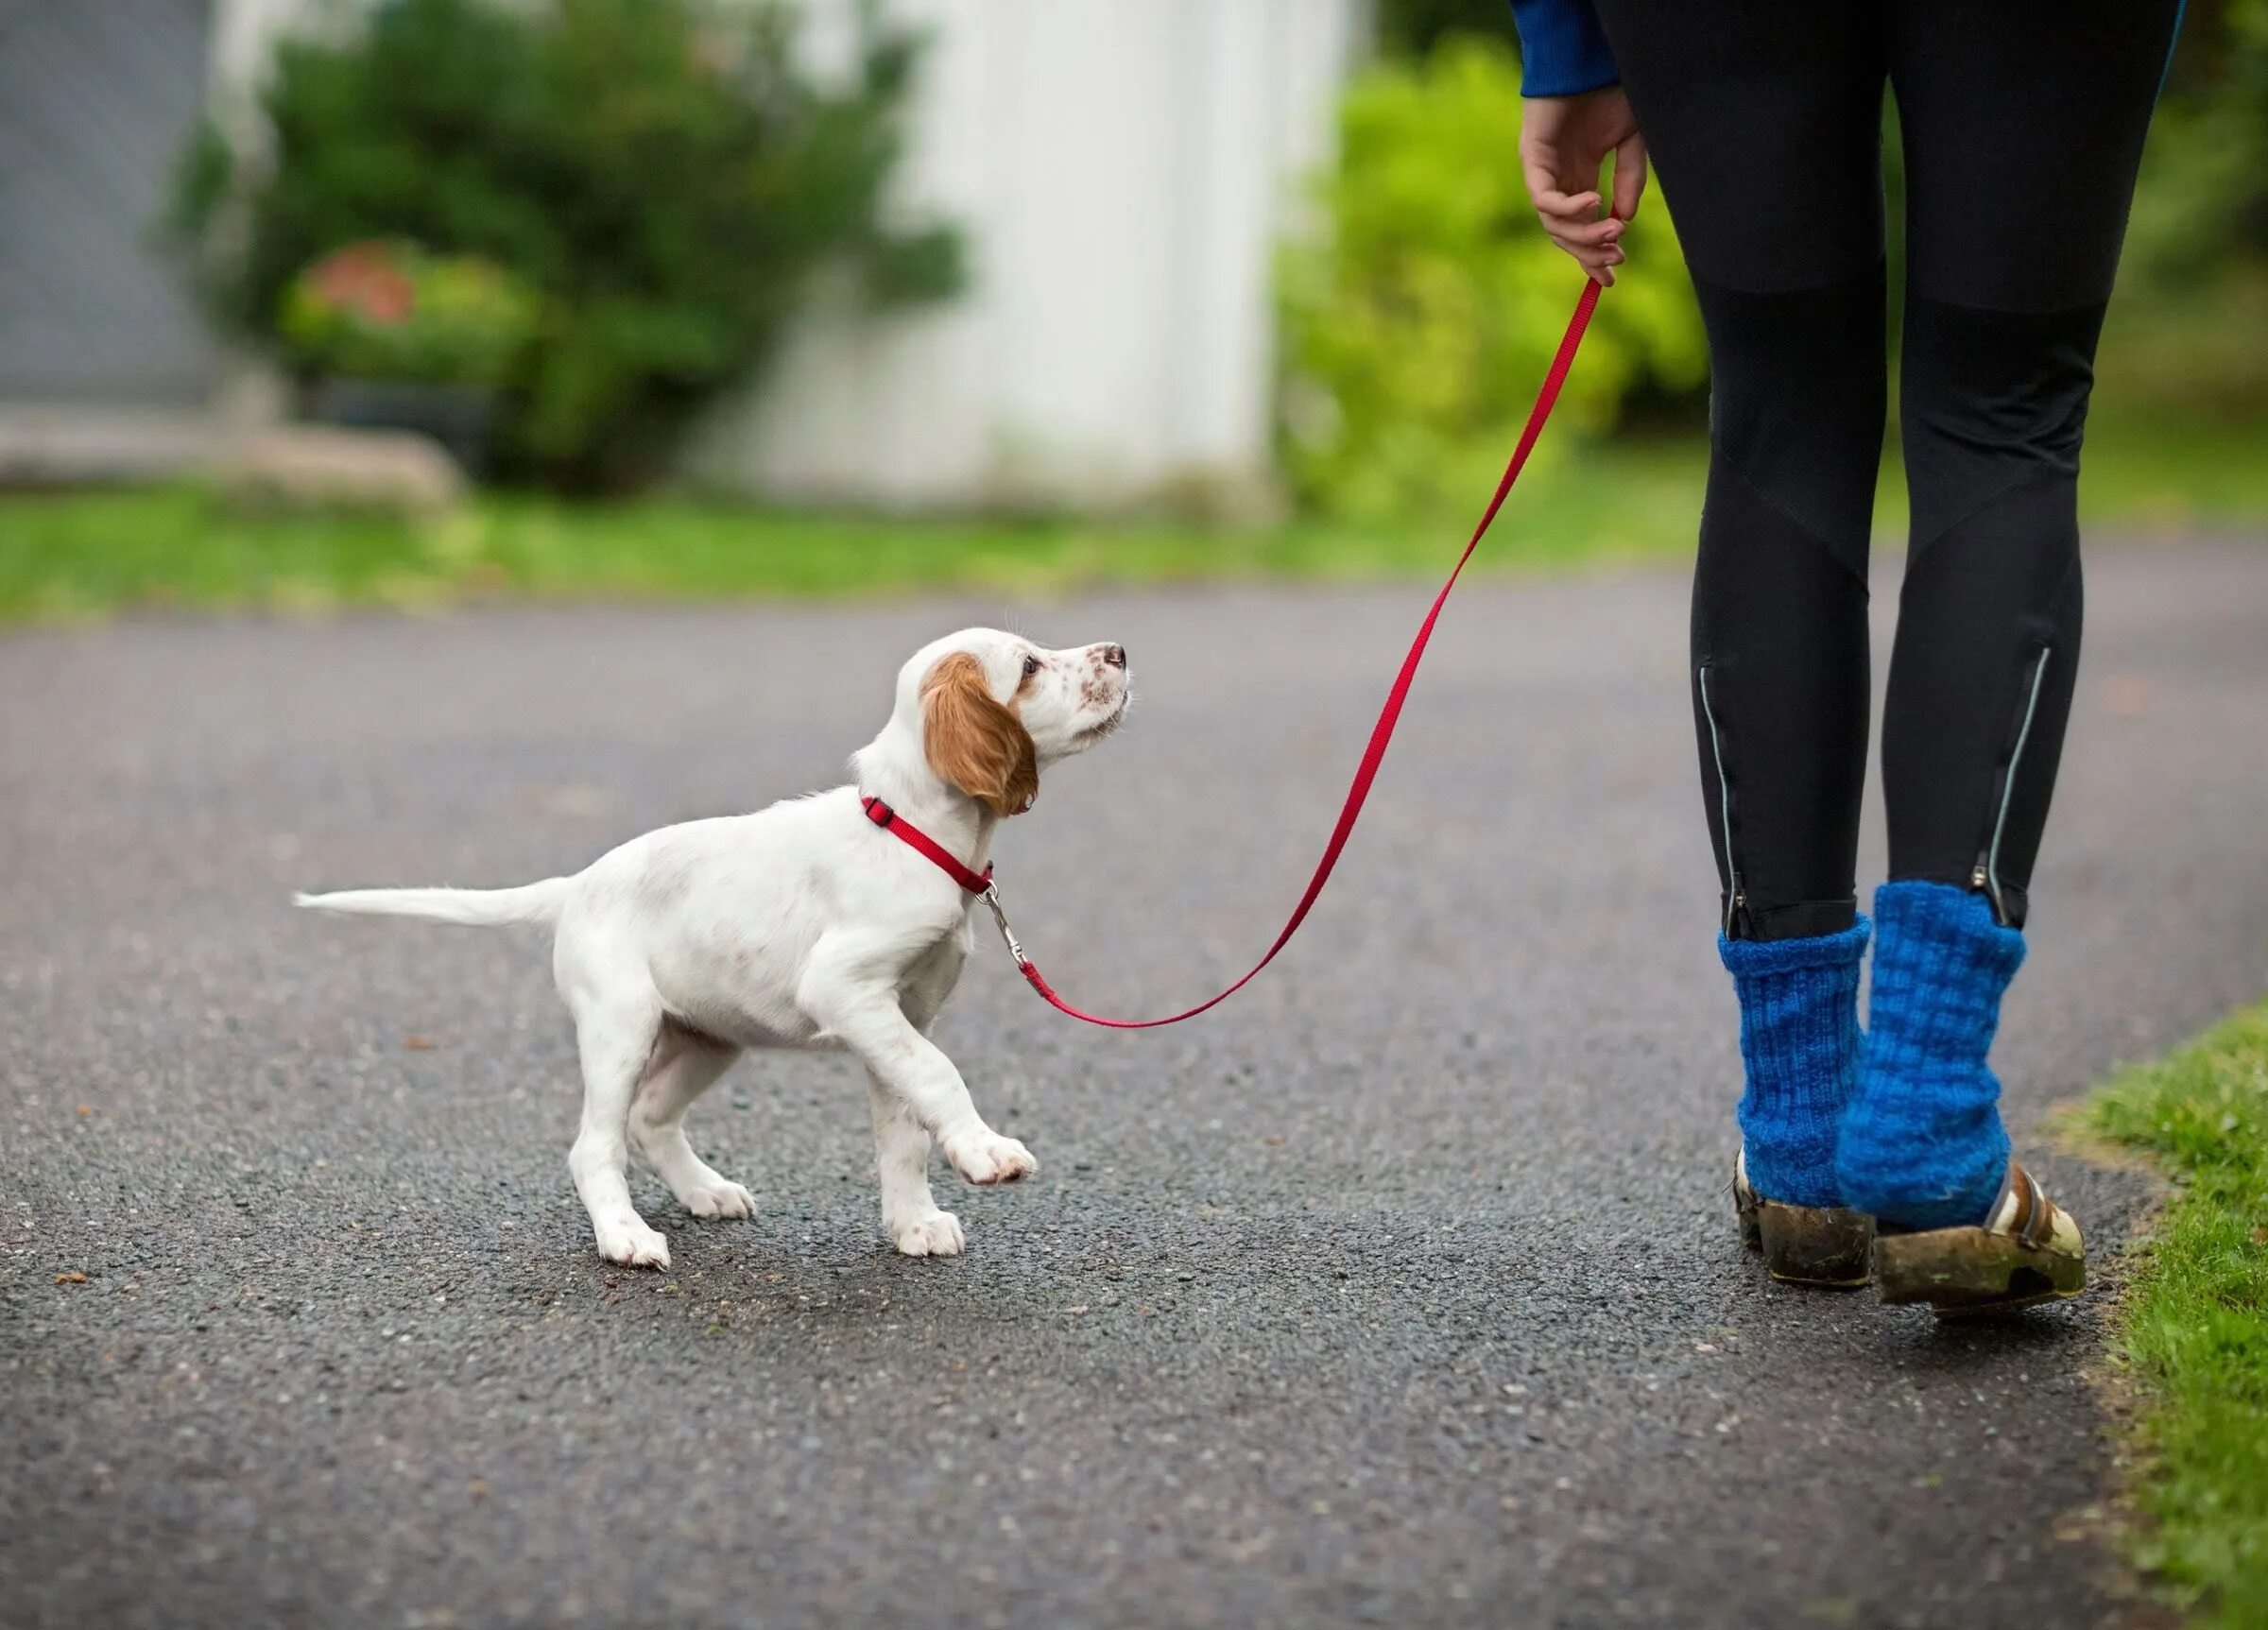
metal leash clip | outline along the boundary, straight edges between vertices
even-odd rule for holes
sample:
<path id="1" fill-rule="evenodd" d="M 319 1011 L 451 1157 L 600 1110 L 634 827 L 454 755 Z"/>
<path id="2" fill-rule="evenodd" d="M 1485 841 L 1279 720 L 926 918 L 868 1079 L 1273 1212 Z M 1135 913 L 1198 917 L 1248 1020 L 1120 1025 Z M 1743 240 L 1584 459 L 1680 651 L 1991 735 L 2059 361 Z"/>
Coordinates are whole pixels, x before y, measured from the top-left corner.
<path id="1" fill-rule="evenodd" d="M 988 882 L 981 897 L 989 909 L 1002 937 L 1018 966 L 1024 966 L 1028 959 L 1010 927 L 995 884 Z"/>

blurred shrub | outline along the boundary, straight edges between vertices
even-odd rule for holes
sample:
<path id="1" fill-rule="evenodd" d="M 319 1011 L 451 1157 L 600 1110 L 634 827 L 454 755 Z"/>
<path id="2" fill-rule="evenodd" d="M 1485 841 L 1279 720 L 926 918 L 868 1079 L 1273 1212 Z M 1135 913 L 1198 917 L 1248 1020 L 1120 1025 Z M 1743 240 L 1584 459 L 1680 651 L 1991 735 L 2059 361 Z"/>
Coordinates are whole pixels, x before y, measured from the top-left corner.
<path id="1" fill-rule="evenodd" d="M 1280 438 L 1285 467 L 1302 499 L 1330 510 L 1365 515 L 1473 502 L 1501 467 L 1562 332 L 1583 274 L 1543 236 L 1525 193 L 1515 148 L 1521 122 L 1518 59 L 1503 44 L 1480 38 L 1450 39 L 1425 60 L 1369 68 L 1348 90 L 1340 109 L 1338 166 L 1322 180 L 1316 234 L 1284 251 L 1278 277 L 1283 364 Z M 1555 432 L 1610 426 L 1625 400 L 1641 389 L 1688 390 L 1701 384 L 1707 365 L 1703 335 L 1667 214 L 1650 194 L 1628 237 L 1630 268 L 1601 306 L 1565 395 Z"/>
<path id="2" fill-rule="evenodd" d="M 2191 6 L 2154 124 L 2130 221 L 2127 254 L 2129 268 L 2163 284 L 2194 283 L 2235 263 L 2268 264 L 2268 0 L 2226 0 Z"/>
<path id="3" fill-rule="evenodd" d="M 184 157 L 174 222 L 198 253 L 213 310 L 234 329 L 272 343 L 284 287 L 319 256 L 367 239 L 394 239 L 492 261 L 537 292 L 543 317 L 503 424 L 506 455 L 526 472 L 566 487 L 622 486 L 655 473 L 693 408 L 765 360 L 796 312 L 808 275 L 825 260 L 856 262 L 871 299 L 892 301 L 944 296 L 962 281 L 958 239 L 948 229 L 899 232 L 882 222 L 884 189 L 902 153 L 901 117 L 919 51 L 913 37 L 865 19 L 858 62 L 842 83 L 821 83 L 795 61 L 791 12 L 762 0 L 392 0 L 344 40 L 297 39 L 282 44 L 263 98 L 271 140 L 258 152 L 236 152 L 209 127 Z"/>
<path id="4" fill-rule="evenodd" d="M 1457 34 L 1490 36 L 1511 43 L 1517 39 L 1509 0 L 1376 0 L 1376 26 L 1380 49 L 1391 54 L 1424 55 L 1445 37 Z"/>
<path id="5" fill-rule="evenodd" d="M 344 376 L 494 387 L 515 380 L 538 326 L 539 300 L 526 283 L 479 256 L 436 256 L 403 243 L 364 242 L 335 250 L 288 283 L 277 313 L 276 331 L 286 356 L 301 369 Z"/>

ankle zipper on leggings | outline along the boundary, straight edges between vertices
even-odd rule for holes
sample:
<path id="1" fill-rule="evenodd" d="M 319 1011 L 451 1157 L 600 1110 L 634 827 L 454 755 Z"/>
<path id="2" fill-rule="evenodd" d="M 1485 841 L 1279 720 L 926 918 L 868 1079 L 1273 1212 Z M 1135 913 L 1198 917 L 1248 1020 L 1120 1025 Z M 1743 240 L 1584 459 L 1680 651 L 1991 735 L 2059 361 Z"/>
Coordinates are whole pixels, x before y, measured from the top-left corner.
<path id="1" fill-rule="evenodd" d="M 1723 930 L 1727 938 L 1743 938 L 1747 926 L 1745 895 L 1734 856 L 1730 805 L 1730 791 L 1719 725 L 1714 712 L 1710 687 L 1711 665 L 1704 663 L 1697 670 L 1697 687 L 1710 734 L 1718 782 L 1719 818 L 1727 887 Z"/>
<path id="2" fill-rule="evenodd" d="M 2029 738 L 2052 650 L 2043 644 L 2037 651 L 2011 746 L 1992 801 L 1992 819 L 1986 845 L 1979 853 L 1971 877 L 1971 888 L 1987 894 L 1997 920 L 2003 926 L 2013 926 L 1999 873 L 2000 855 L 2019 769 Z"/>

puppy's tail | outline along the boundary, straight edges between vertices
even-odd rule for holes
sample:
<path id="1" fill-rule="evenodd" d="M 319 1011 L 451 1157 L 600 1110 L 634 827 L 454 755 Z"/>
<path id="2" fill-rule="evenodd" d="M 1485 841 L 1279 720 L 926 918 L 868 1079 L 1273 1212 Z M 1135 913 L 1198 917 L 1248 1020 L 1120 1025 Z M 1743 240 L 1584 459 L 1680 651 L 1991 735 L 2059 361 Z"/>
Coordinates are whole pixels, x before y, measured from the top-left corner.
<path id="1" fill-rule="evenodd" d="M 491 890 L 473 890 L 444 887 L 353 890 L 318 894 L 296 893 L 295 905 L 337 914 L 408 917 L 466 925 L 556 924 L 575 879 L 557 877 L 522 886 Z"/>

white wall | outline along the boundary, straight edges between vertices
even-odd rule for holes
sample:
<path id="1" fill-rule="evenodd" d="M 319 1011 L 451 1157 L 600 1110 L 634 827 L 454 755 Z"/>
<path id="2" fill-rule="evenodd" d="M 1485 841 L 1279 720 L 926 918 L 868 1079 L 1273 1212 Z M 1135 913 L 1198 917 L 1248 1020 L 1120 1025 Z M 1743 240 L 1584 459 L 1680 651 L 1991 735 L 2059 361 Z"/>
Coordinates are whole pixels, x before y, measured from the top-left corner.
<path id="1" fill-rule="evenodd" d="M 953 305 L 884 318 L 857 313 L 831 290 L 756 393 L 719 411 L 698 438 L 690 468 L 699 479 L 790 499 L 903 506 L 1046 502 L 1104 506 L 1193 479 L 1237 489 L 1265 482 L 1269 448 L 1271 258 L 1300 181 L 1326 155 L 1334 94 L 1352 52 L 1362 0 L 896 0 L 891 14 L 932 28 L 902 192 L 908 204 L 959 220 L 971 239 L 973 286 Z M 820 57 L 840 44 L 840 0 L 815 0 L 812 44 Z"/>

